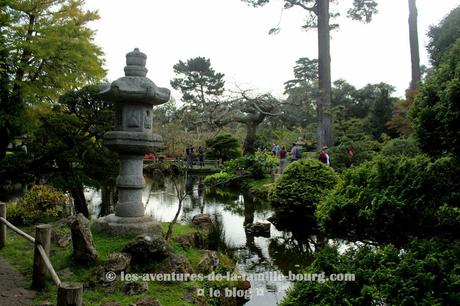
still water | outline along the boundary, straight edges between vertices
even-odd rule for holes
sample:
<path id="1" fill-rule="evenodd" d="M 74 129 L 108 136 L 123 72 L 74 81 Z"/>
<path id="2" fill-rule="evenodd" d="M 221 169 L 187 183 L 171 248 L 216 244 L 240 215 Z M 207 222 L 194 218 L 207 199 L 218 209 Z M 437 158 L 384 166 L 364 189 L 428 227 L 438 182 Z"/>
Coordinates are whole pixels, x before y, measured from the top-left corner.
<path id="1" fill-rule="evenodd" d="M 278 305 L 292 283 L 282 277 L 289 275 L 289 271 L 296 274 L 302 268 L 311 263 L 314 246 L 307 237 L 300 237 L 287 230 L 279 230 L 271 223 L 270 237 L 255 237 L 245 232 L 244 225 L 250 223 L 261 222 L 268 223 L 267 218 L 273 215 L 273 211 L 268 203 L 257 201 L 250 196 L 242 194 L 237 190 L 223 190 L 211 191 L 203 186 L 203 177 L 197 176 L 188 176 L 186 180 L 182 183 L 181 188 L 185 188 L 187 195 L 178 219 L 180 223 L 189 223 L 194 215 L 201 213 L 208 213 L 214 218 L 218 218 L 223 228 L 227 247 L 232 249 L 235 253 L 239 272 L 252 278 L 251 285 L 251 300 L 244 305 L 253 306 L 265 306 Z M 155 217 L 158 221 L 168 222 L 172 220 L 177 211 L 178 201 L 174 185 L 169 179 L 156 179 L 147 177 L 142 201 L 146 204 L 146 214 Z M 94 192 L 87 194 L 94 214 L 97 214 L 101 194 Z"/>

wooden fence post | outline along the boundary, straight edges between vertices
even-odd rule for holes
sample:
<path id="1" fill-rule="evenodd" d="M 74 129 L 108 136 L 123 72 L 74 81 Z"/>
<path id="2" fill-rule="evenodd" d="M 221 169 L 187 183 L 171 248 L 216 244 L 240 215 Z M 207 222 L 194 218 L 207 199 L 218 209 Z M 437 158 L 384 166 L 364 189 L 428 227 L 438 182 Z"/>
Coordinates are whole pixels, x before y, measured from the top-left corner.
<path id="1" fill-rule="evenodd" d="M 6 224 L 5 224 L 2 222 L 0 222 L 0 249 L 2 249 L 6 244 Z M 0 202 L 0 217 L 4 218 L 6 221 L 6 204 L 2 202 Z"/>
<path id="2" fill-rule="evenodd" d="M 39 251 L 37 247 L 40 244 L 43 248 L 48 256 L 49 257 L 50 246 L 51 236 L 51 225 L 46 224 L 43 224 L 36 226 L 35 244 L 34 251 L 33 271 L 32 280 L 32 287 L 35 289 L 43 289 L 45 285 L 45 280 L 48 270 L 47 266 L 41 256 Z"/>
<path id="3" fill-rule="evenodd" d="M 83 301 L 83 285 L 80 283 L 74 283 L 64 282 L 58 287 L 57 306 L 81 306 Z"/>

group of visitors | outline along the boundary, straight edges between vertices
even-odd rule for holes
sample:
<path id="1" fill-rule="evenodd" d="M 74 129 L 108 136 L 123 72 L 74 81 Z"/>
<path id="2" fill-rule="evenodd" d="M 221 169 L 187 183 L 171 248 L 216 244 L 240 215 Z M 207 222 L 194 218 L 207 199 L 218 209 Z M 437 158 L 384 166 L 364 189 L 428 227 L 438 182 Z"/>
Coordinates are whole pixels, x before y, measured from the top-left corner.
<path id="1" fill-rule="evenodd" d="M 193 145 L 190 144 L 185 148 L 187 166 L 192 168 L 195 163 L 195 149 Z M 199 146 L 198 151 L 198 157 L 199 165 L 200 167 L 204 167 L 204 161 L 205 149 L 201 146 Z"/>
<path id="2" fill-rule="evenodd" d="M 279 173 L 283 173 L 283 172 L 286 167 L 288 163 L 288 153 L 285 146 L 280 147 L 279 145 L 274 144 L 271 151 L 273 155 L 279 157 Z M 302 155 L 301 147 L 298 143 L 293 143 L 290 152 L 290 156 L 289 160 L 294 161 L 301 159 Z M 317 159 L 328 166 L 331 166 L 331 160 L 328 151 L 328 147 L 324 146 L 320 152 Z M 353 156 L 353 152 L 351 148 L 347 150 L 349 156 Z"/>

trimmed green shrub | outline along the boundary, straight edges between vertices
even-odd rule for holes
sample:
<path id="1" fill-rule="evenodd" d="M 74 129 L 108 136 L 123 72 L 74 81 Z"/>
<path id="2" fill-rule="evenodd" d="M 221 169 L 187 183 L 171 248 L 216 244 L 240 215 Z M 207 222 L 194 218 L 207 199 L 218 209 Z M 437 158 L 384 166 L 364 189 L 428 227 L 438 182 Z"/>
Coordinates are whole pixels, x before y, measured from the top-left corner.
<path id="1" fill-rule="evenodd" d="M 245 178 L 260 179 L 264 178 L 268 174 L 270 174 L 272 170 L 278 166 L 278 159 L 270 154 L 268 153 L 256 152 L 256 155 L 247 155 L 225 162 L 223 171 L 229 173 L 233 174 L 237 176 Z"/>
<path id="2" fill-rule="evenodd" d="M 220 172 L 210 175 L 206 176 L 203 182 L 207 185 L 212 186 L 213 186 L 222 185 L 220 186 L 230 185 L 235 178 L 235 176 L 229 173 L 225 172 Z"/>
<path id="3" fill-rule="evenodd" d="M 281 305 L 286 306 L 311 305 L 460 305 L 459 277 L 460 245 L 447 240 L 433 239 L 431 240 L 412 240 L 405 250 L 401 250 L 391 245 L 387 245 L 376 247 L 363 246 L 356 249 L 350 249 L 341 256 L 336 248 L 326 247 L 319 251 L 315 256 L 315 260 L 305 273 L 320 273 L 324 271 L 324 281 L 298 281 L 288 292 Z M 327 278 L 334 273 L 354 274 L 354 281 L 338 281 L 332 282 Z"/>
<path id="4" fill-rule="evenodd" d="M 457 221 L 459 217 L 460 184 L 458 180 L 460 176 L 460 168 L 453 157 L 444 157 L 432 162 L 428 156 L 419 156 L 410 158 L 398 156 L 392 157 L 379 156 L 373 160 L 343 172 L 343 181 L 319 203 L 316 213 L 319 224 L 325 230 L 327 235 L 354 240 L 369 240 L 377 242 L 389 242 L 397 244 L 404 244 L 411 235 L 422 237 L 430 237 L 442 235 L 452 235 L 460 232 L 460 225 Z"/>
<path id="5" fill-rule="evenodd" d="M 7 208 L 7 219 L 14 224 L 31 225 L 38 223 L 43 223 L 55 220 L 65 215 L 65 209 L 66 201 L 70 200 L 67 195 L 52 187 L 47 185 L 34 185 L 19 201 L 17 204 L 12 203 L 8 203 Z"/>
<path id="6" fill-rule="evenodd" d="M 238 139 L 229 133 L 220 133 L 215 136 L 210 138 L 205 141 L 208 150 L 206 153 L 206 157 L 212 159 L 221 159 L 225 161 L 239 157 L 242 155 L 240 145 Z"/>
<path id="7" fill-rule="evenodd" d="M 223 170 L 219 173 L 208 176 L 204 179 L 205 184 L 216 186 L 219 185 L 231 185 L 235 183 L 239 185 L 251 179 L 255 179 L 257 180 L 265 178 L 278 164 L 277 158 L 268 153 L 256 152 L 256 155 L 247 155 L 225 162 Z"/>
<path id="8" fill-rule="evenodd" d="M 296 211 L 300 211 L 308 215 L 314 214 L 317 203 L 336 185 L 339 180 L 338 176 L 332 168 L 325 165 L 319 161 L 314 159 L 302 159 L 289 164 L 281 176 L 275 183 L 270 193 L 269 198 L 275 208 L 289 209 Z"/>
<path id="9" fill-rule="evenodd" d="M 420 150 L 415 139 L 413 138 L 395 138 L 387 142 L 383 147 L 381 153 L 385 156 L 400 156 L 413 157 L 422 153 Z"/>
<path id="10" fill-rule="evenodd" d="M 356 166 L 364 162 L 372 159 L 381 150 L 382 146 L 380 143 L 374 140 L 368 140 L 354 141 L 348 140 L 343 142 L 336 146 L 329 149 L 329 153 L 331 162 L 331 166 L 336 170 L 341 171 L 352 166 Z M 349 148 L 352 148 L 353 152 L 353 156 L 349 156 L 348 151 Z"/>

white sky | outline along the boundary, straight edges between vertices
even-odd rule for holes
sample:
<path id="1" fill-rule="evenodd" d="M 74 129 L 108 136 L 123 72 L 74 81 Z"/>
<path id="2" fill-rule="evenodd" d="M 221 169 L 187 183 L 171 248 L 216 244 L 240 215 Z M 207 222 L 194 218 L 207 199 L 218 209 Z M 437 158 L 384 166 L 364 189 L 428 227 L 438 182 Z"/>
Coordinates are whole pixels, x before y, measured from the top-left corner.
<path id="1" fill-rule="evenodd" d="M 124 75 L 125 54 L 137 47 L 147 55 L 148 77 L 159 86 L 171 88 L 169 81 L 174 77 L 173 65 L 179 61 L 199 56 L 210 58 L 214 69 L 225 74 L 227 89 L 233 84 L 279 95 L 283 92 L 283 83 L 293 77 L 292 68 L 299 57 L 317 58 L 317 35 L 315 29 L 308 32 L 300 30 L 306 12 L 299 8 L 284 10 L 281 21 L 281 32 L 277 35 L 268 35 L 269 30 L 279 22 L 283 0 L 273 0 L 263 8 L 253 8 L 238 0 L 86 0 L 86 8 L 98 10 L 101 18 L 90 26 L 97 30 L 95 42 L 104 50 L 109 81 L 112 81 Z M 352 0 L 340 0 L 339 12 L 343 15 L 337 20 L 341 29 L 331 32 L 332 80 L 341 78 L 358 87 L 371 83 L 385 82 L 397 87 L 397 95 L 402 96 L 410 81 L 410 57 L 408 31 L 408 0 L 379 0 L 379 12 L 370 24 L 364 24 L 344 18 Z M 418 12 L 418 22 L 421 63 L 427 65 L 428 61 L 425 47 L 428 42 L 426 34 L 430 25 L 436 24 L 454 8 L 460 4 L 460 0 L 417 0 Z M 179 100 L 181 95 L 173 92 L 174 97 Z"/>

